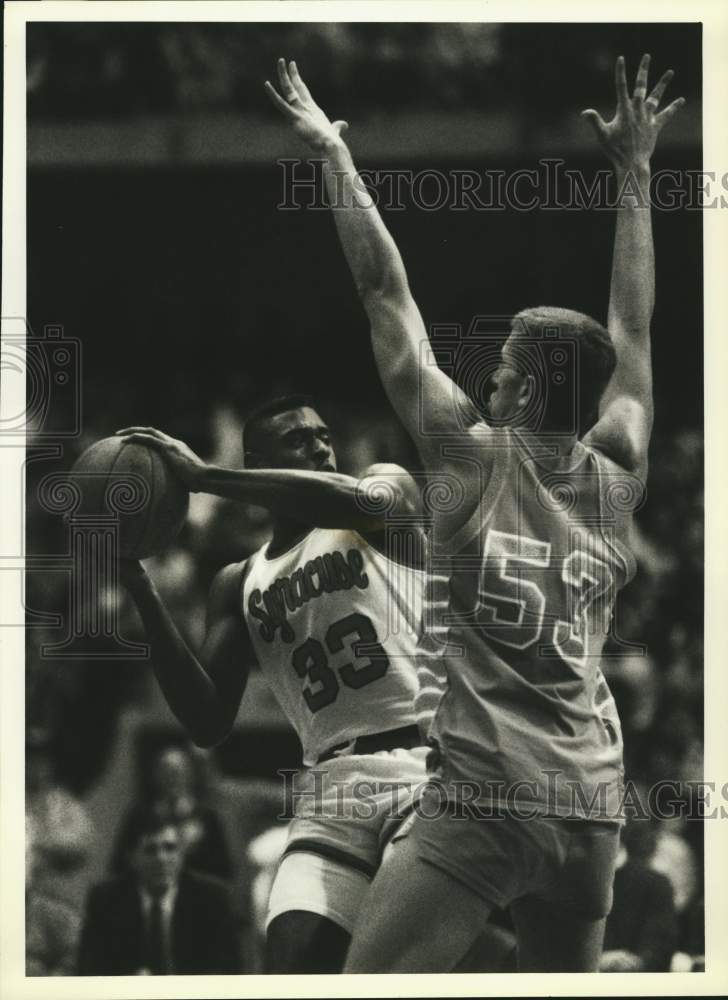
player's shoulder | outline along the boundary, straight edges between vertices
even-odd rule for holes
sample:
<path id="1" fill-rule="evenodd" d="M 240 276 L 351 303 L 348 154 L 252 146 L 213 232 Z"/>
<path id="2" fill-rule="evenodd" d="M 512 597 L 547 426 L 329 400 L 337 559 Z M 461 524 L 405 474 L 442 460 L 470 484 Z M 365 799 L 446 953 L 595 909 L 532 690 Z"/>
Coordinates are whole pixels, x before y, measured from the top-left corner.
<path id="1" fill-rule="evenodd" d="M 367 466 L 362 475 L 362 478 L 375 475 L 409 475 L 406 469 L 402 466 L 396 463 L 388 462 L 375 462 Z"/>
<path id="2" fill-rule="evenodd" d="M 423 568 L 425 555 L 424 535 L 421 523 L 422 501 L 419 487 L 412 474 L 401 465 L 390 462 L 377 462 L 369 465 L 364 471 L 360 479 L 360 489 L 364 492 L 359 501 L 378 515 L 406 517 L 400 528 L 408 535 L 408 544 L 404 545 L 401 537 L 392 537 L 385 527 L 374 530 L 358 529 L 353 533 L 369 547 L 392 561 L 417 569 Z"/>
<path id="3" fill-rule="evenodd" d="M 412 473 L 399 464 L 390 462 L 377 462 L 369 464 L 360 477 L 360 487 L 364 492 L 363 502 L 367 505 L 371 502 L 377 510 L 385 509 L 390 513 L 403 510 L 418 511 L 421 506 L 420 490 Z"/>
<path id="4" fill-rule="evenodd" d="M 411 473 L 402 466 L 396 463 L 388 462 L 374 462 L 365 468 L 360 478 L 360 482 L 366 482 L 372 480 L 379 480 L 383 483 L 388 482 L 397 487 L 401 488 L 401 486 L 413 480 Z"/>

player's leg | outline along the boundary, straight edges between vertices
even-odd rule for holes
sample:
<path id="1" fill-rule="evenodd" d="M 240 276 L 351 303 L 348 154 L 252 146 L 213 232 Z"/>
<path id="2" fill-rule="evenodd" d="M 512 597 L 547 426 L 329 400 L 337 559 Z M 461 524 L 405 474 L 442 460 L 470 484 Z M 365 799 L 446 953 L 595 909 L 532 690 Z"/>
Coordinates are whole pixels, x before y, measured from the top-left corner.
<path id="1" fill-rule="evenodd" d="M 542 824 L 544 835 L 549 828 L 563 849 L 563 860 L 552 883 L 542 890 L 522 897 L 513 903 L 511 910 L 518 940 L 518 961 L 520 971 L 590 972 L 598 970 L 603 941 L 606 918 L 611 908 L 615 864 L 619 841 L 619 827 L 614 823 L 580 821 L 549 820 Z"/>
<path id="2" fill-rule="evenodd" d="M 348 973 L 435 972 L 450 972 L 468 950 L 487 920 L 490 908 L 480 896 L 454 877 L 420 857 L 415 839 L 408 836 L 393 849 L 377 874 L 363 902 L 355 927 L 351 946 L 344 971 Z"/>
<path id="3" fill-rule="evenodd" d="M 603 941 L 606 918 L 592 919 L 561 904 L 530 897 L 526 897 L 511 904 L 518 944 L 518 970 L 524 972 L 583 972 L 598 971 Z"/>
<path id="4" fill-rule="evenodd" d="M 489 922 L 485 930 L 477 937 L 468 951 L 452 970 L 457 973 L 470 972 L 488 972 L 492 973 L 517 971 L 517 944 L 514 932 Z"/>
<path id="5" fill-rule="evenodd" d="M 272 920 L 267 931 L 264 955 L 264 972 L 271 974 L 334 974 L 341 973 L 350 939 L 349 932 L 329 918 L 307 911 L 293 910 L 281 914 Z"/>
<path id="6" fill-rule="evenodd" d="M 455 972 L 509 972 L 516 971 L 517 967 L 515 934 L 510 924 L 505 927 L 491 921 L 473 942 L 469 949 L 451 970 Z M 399 850 L 404 839 L 408 836 L 416 816 L 412 814 L 399 827 L 391 838 L 383 853 L 382 864 L 388 863 L 391 853 Z"/>
<path id="7" fill-rule="evenodd" d="M 354 924 L 362 899 L 369 888 L 370 878 L 350 864 L 306 850 L 294 850 L 283 857 L 272 885 L 268 906 L 266 941 L 264 952 L 264 972 L 269 973 L 340 973 Z"/>

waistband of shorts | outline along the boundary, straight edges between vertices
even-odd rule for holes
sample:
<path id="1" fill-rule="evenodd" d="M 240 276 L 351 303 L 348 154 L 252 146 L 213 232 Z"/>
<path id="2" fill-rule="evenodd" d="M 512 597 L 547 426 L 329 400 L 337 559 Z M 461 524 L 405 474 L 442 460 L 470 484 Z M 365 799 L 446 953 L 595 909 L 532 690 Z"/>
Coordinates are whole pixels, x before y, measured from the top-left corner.
<path id="1" fill-rule="evenodd" d="M 399 749 L 410 749 L 424 744 L 419 728 L 416 724 L 413 724 L 384 732 L 365 735 L 333 746 L 324 751 L 316 760 L 316 765 L 339 756 L 350 755 L 365 755 L 383 751 Z"/>

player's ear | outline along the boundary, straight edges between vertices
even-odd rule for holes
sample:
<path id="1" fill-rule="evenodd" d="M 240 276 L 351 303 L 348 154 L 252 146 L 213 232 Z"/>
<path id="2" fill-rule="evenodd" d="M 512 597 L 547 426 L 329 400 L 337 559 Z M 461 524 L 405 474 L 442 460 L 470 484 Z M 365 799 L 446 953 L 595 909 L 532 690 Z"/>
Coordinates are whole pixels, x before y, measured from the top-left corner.
<path id="1" fill-rule="evenodd" d="M 532 402 L 536 389 L 535 378 L 531 375 L 527 373 L 522 379 L 518 400 L 518 410 L 524 410 Z"/>

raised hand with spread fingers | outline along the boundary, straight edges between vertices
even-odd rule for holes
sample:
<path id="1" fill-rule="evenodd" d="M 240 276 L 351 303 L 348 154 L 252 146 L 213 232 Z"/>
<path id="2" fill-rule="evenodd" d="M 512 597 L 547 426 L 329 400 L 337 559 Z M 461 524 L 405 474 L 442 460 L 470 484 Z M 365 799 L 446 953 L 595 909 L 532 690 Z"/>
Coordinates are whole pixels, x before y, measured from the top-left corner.
<path id="1" fill-rule="evenodd" d="M 622 467 L 645 478 L 647 468 L 647 453 L 653 418 L 650 328 L 654 305 L 655 271 L 650 202 L 650 160 L 661 130 L 685 103 L 683 98 L 678 98 L 662 110 L 657 111 L 674 72 L 666 70 L 647 97 L 650 56 L 645 53 L 640 62 L 633 95 L 629 95 L 624 57 L 618 57 L 615 71 L 617 106 L 613 119 L 606 123 L 594 109 L 587 109 L 581 113 L 591 124 L 599 142 L 614 166 L 619 188 L 615 239 L 608 316 L 608 328 L 617 352 L 617 366 L 601 400 L 598 422 L 587 435 L 586 442 L 614 457 Z"/>
<path id="2" fill-rule="evenodd" d="M 308 88 L 302 79 L 294 61 L 287 63 L 283 58 L 279 58 L 277 64 L 278 79 L 281 93 L 266 79 L 264 86 L 272 102 L 283 114 L 291 124 L 293 131 L 303 139 L 313 151 L 326 153 L 336 146 L 341 136 L 348 128 L 348 123 L 341 120 L 331 122 L 325 113 L 314 101 Z"/>
<path id="3" fill-rule="evenodd" d="M 661 130 L 684 104 L 685 100 L 681 97 L 674 100 L 662 110 L 658 111 L 659 105 L 674 74 L 670 68 L 663 75 L 647 97 L 650 54 L 644 54 L 640 63 L 632 98 L 629 94 L 624 57 L 620 56 L 616 63 L 615 76 L 617 105 L 614 117 L 606 123 L 595 109 L 583 110 L 582 115 L 592 126 L 600 144 L 618 171 L 647 166 Z"/>

